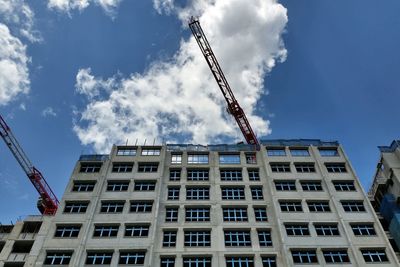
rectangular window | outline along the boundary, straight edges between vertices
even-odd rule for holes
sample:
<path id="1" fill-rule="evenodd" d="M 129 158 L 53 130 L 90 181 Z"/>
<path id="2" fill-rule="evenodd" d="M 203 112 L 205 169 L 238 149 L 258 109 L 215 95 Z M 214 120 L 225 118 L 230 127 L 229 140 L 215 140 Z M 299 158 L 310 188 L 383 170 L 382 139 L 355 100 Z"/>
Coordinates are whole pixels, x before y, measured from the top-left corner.
<path id="1" fill-rule="evenodd" d="M 101 208 L 100 212 L 105 213 L 122 213 L 125 202 L 123 201 L 103 201 L 101 204 Z"/>
<path id="2" fill-rule="evenodd" d="M 315 168 L 314 163 L 294 163 L 295 167 L 297 172 L 302 173 L 314 173 L 316 171 Z"/>
<path id="3" fill-rule="evenodd" d="M 130 206 L 130 212 L 139 213 L 148 213 L 152 211 L 152 202 L 148 201 L 131 201 Z"/>
<path id="4" fill-rule="evenodd" d="M 325 163 L 325 166 L 328 172 L 331 173 L 345 173 L 347 172 L 346 168 L 345 163 Z"/>
<path id="5" fill-rule="evenodd" d="M 272 246 L 271 231 L 272 230 L 262 229 L 258 229 L 257 232 L 258 233 L 259 245 L 262 247 L 268 247 Z"/>
<path id="6" fill-rule="evenodd" d="M 279 201 L 279 204 L 282 212 L 303 212 L 302 205 L 301 201 Z"/>
<path id="7" fill-rule="evenodd" d="M 286 156 L 285 148 L 267 148 L 267 155 L 270 156 Z"/>
<path id="8" fill-rule="evenodd" d="M 182 162 L 182 154 L 172 154 L 171 157 L 171 164 L 181 164 Z"/>
<path id="9" fill-rule="evenodd" d="M 120 192 L 127 191 L 129 186 L 129 181 L 107 181 L 107 191 L 114 191 Z"/>
<path id="10" fill-rule="evenodd" d="M 337 148 L 319 148 L 319 152 L 322 157 L 335 157 L 339 156 Z"/>
<path id="11" fill-rule="evenodd" d="M 384 248 L 380 249 L 361 249 L 361 252 L 365 262 L 369 263 L 384 262 L 388 262 L 388 259 Z"/>
<path id="12" fill-rule="evenodd" d="M 240 154 L 220 154 L 219 157 L 219 163 L 222 164 L 240 164 Z"/>
<path id="13" fill-rule="evenodd" d="M 310 212 L 329 212 L 331 211 L 329 203 L 329 201 L 307 201 L 307 204 Z"/>
<path id="14" fill-rule="evenodd" d="M 149 229 L 150 225 L 142 225 L 136 224 L 138 225 L 126 225 L 125 227 L 125 231 L 124 236 L 127 237 L 147 237 L 149 233 Z"/>
<path id="15" fill-rule="evenodd" d="M 254 262 L 253 257 L 240 257 L 234 256 L 236 257 L 226 257 L 226 267 L 254 267 Z"/>
<path id="16" fill-rule="evenodd" d="M 169 257 L 162 257 L 160 261 L 160 267 L 174 267 L 175 265 L 175 257 L 171 257 L 173 256 Z"/>
<path id="17" fill-rule="evenodd" d="M 84 162 L 80 163 L 80 172 L 83 173 L 96 173 L 100 172 L 100 171 L 102 164 L 103 163 L 82 163 Z"/>
<path id="18" fill-rule="evenodd" d="M 184 234 L 184 245 L 188 247 L 206 247 L 211 246 L 211 231 L 207 230 L 208 231 L 185 231 Z"/>
<path id="19" fill-rule="evenodd" d="M 310 155 L 310 154 L 307 148 L 290 148 L 290 150 L 291 156 L 298 157 L 309 157 Z"/>
<path id="20" fill-rule="evenodd" d="M 183 260 L 183 267 L 211 267 L 211 257 L 196 256 L 194 257 L 184 257 Z"/>
<path id="21" fill-rule="evenodd" d="M 74 181 L 72 191 L 75 192 L 91 192 L 94 190 L 95 184 L 97 182 L 93 181 Z"/>
<path id="22" fill-rule="evenodd" d="M 328 224 L 324 223 L 324 224 L 315 223 L 314 225 L 316 232 L 318 236 L 338 236 L 340 235 L 339 231 L 338 226 L 335 222 L 335 224 Z"/>
<path id="23" fill-rule="evenodd" d="M 290 167 L 290 163 L 270 163 L 271 170 L 272 172 L 281 173 L 287 173 L 291 172 Z"/>
<path id="24" fill-rule="evenodd" d="M 358 223 L 356 224 L 351 224 L 351 227 L 355 236 L 375 236 L 376 234 L 376 232 L 372 223 L 368 223 L 366 224 L 362 223 Z"/>
<path id="25" fill-rule="evenodd" d="M 158 163 L 139 163 L 138 172 L 148 173 L 157 172 L 158 170 Z"/>
<path id="26" fill-rule="evenodd" d="M 223 219 L 224 221 L 233 222 L 241 222 L 248 221 L 248 219 L 247 208 L 228 207 L 224 207 L 223 210 Z"/>
<path id="27" fill-rule="evenodd" d="M 247 170 L 248 172 L 249 180 L 252 181 L 259 181 L 260 179 L 259 169 L 249 169 Z"/>
<path id="28" fill-rule="evenodd" d="M 132 172 L 134 163 L 113 163 L 112 170 L 112 172 L 117 173 L 123 173 Z"/>
<path id="29" fill-rule="evenodd" d="M 170 169 L 170 173 L 169 180 L 172 181 L 179 181 L 181 177 L 181 169 Z"/>
<path id="30" fill-rule="evenodd" d="M 134 187 L 134 191 L 153 191 L 155 190 L 156 182 L 157 181 L 135 181 Z"/>
<path id="31" fill-rule="evenodd" d="M 84 202 L 66 202 L 65 205 L 64 209 L 64 213 L 85 213 L 89 204 L 90 203 L 86 201 Z"/>
<path id="32" fill-rule="evenodd" d="M 323 250 L 323 255 L 326 262 L 327 263 L 350 263 L 350 260 L 346 249 L 339 249 L 335 250 Z"/>
<path id="33" fill-rule="evenodd" d="M 166 213 L 165 222 L 177 222 L 178 220 L 178 208 L 172 207 L 167 207 L 166 209 Z"/>
<path id="34" fill-rule="evenodd" d="M 333 185 L 334 185 L 336 191 L 356 191 L 355 184 L 354 186 L 354 181 L 333 181 Z"/>
<path id="35" fill-rule="evenodd" d="M 244 187 L 223 187 L 221 188 L 222 192 L 222 200 L 244 200 L 245 198 L 245 196 Z"/>
<path id="36" fill-rule="evenodd" d="M 190 181 L 208 181 L 209 179 L 209 170 L 207 169 L 188 169 L 187 172 L 187 180 Z"/>
<path id="37" fill-rule="evenodd" d="M 323 191 L 323 190 L 322 186 L 321 181 L 300 181 L 300 183 L 302 187 L 303 191 Z"/>
<path id="38" fill-rule="evenodd" d="M 250 231 L 248 230 L 243 231 L 235 230 L 225 230 L 224 232 L 225 242 L 225 246 L 230 247 L 232 247 L 251 246 L 251 242 Z"/>
<path id="39" fill-rule="evenodd" d="M 141 154 L 143 156 L 158 156 L 160 155 L 161 149 L 159 148 L 143 148 Z"/>
<path id="40" fill-rule="evenodd" d="M 170 186 L 172 187 L 168 187 L 168 195 L 167 199 L 170 200 L 179 200 L 180 188 L 181 187 L 174 186 Z"/>
<path id="41" fill-rule="evenodd" d="M 208 208 L 186 208 L 185 213 L 185 217 L 187 222 L 203 222 L 210 221 L 210 208 L 206 207 Z"/>
<path id="42" fill-rule="evenodd" d="M 119 264 L 124 265 L 143 265 L 145 260 L 145 256 L 146 252 L 144 251 L 120 251 L 119 262 Z"/>
<path id="43" fill-rule="evenodd" d="M 118 233 L 119 226 L 117 225 L 96 225 L 94 231 L 93 236 L 96 237 L 116 237 Z"/>
<path id="44" fill-rule="evenodd" d="M 68 265 L 70 262 L 73 252 L 71 251 L 67 251 L 63 252 L 59 251 L 57 252 L 47 252 L 46 257 L 44 263 L 46 265 Z"/>
<path id="45" fill-rule="evenodd" d="M 364 212 L 366 211 L 362 200 L 358 201 L 358 200 L 354 201 L 341 201 L 341 203 L 345 212 Z"/>
<path id="46" fill-rule="evenodd" d="M 208 154 L 188 154 L 188 164 L 208 164 L 209 160 L 209 158 Z"/>
<path id="47" fill-rule="evenodd" d="M 254 212 L 256 221 L 259 222 L 264 222 L 268 221 L 267 212 L 266 208 L 264 207 L 254 207 Z"/>
<path id="48" fill-rule="evenodd" d="M 262 267 L 274 267 L 278 266 L 276 264 L 276 256 L 262 256 Z"/>
<path id="49" fill-rule="evenodd" d="M 111 262 L 113 254 L 112 252 L 87 252 L 87 255 L 85 264 L 88 265 L 99 265 L 103 264 L 103 265 L 107 264 L 111 264 Z"/>
<path id="50" fill-rule="evenodd" d="M 231 169 L 227 170 L 225 169 L 221 169 L 220 172 L 220 176 L 222 181 L 242 181 L 243 179 L 242 174 L 242 170 L 240 169 Z"/>
<path id="51" fill-rule="evenodd" d="M 245 155 L 246 159 L 246 163 L 249 164 L 257 164 L 257 160 L 256 155 L 255 153 L 246 153 Z"/>
<path id="52" fill-rule="evenodd" d="M 57 226 L 54 237 L 70 238 L 73 238 L 78 237 L 80 230 L 81 226 L 79 225 L 65 225 L 61 226 Z"/>
<path id="53" fill-rule="evenodd" d="M 274 180 L 276 190 L 279 191 L 296 191 L 296 185 L 294 180 L 284 180 L 286 181 L 278 180 Z"/>
<path id="54" fill-rule="evenodd" d="M 297 223 L 295 224 L 285 224 L 285 226 L 286 232 L 288 236 L 309 236 L 310 234 L 308 224 L 301 224 Z"/>
<path id="55" fill-rule="evenodd" d="M 209 187 L 187 187 L 186 190 L 186 199 L 189 200 L 209 200 Z"/>
<path id="56" fill-rule="evenodd" d="M 316 250 L 291 250 L 293 261 L 295 263 L 301 264 L 318 263 L 317 255 L 316 254 Z"/>
<path id="57" fill-rule="evenodd" d="M 134 147 L 118 147 L 117 150 L 117 156 L 135 156 L 136 154 L 137 149 Z"/>
<path id="58" fill-rule="evenodd" d="M 172 230 L 165 230 L 163 233 L 163 247 L 174 247 L 176 246 L 177 232 L 178 231 Z"/>
<path id="59" fill-rule="evenodd" d="M 250 188 L 253 201 L 254 200 L 263 200 L 263 190 L 262 186 L 253 186 L 251 187 Z"/>

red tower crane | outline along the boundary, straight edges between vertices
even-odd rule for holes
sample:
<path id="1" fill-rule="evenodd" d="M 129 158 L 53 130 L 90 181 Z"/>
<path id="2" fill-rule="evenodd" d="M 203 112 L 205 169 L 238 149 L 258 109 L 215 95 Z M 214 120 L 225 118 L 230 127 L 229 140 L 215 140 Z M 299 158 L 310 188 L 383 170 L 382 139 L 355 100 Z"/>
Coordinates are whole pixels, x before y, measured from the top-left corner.
<path id="1" fill-rule="evenodd" d="M 0 134 L 3 139 L 10 150 L 20 165 L 35 188 L 38 192 L 40 196 L 37 205 L 40 212 L 45 215 L 54 215 L 57 210 L 59 202 L 56 196 L 52 190 L 39 170 L 34 167 L 19 144 L 17 140 L 13 134 L 10 128 L 6 123 L 0 114 Z"/>
<path id="2" fill-rule="evenodd" d="M 189 22 L 189 26 L 199 46 L 220 89 L 224 96 L 228 106 L 228 112 L 233 115 L 242 133 L 248 144 L 255 145 L 257 150 L 258 150 L 260 146 L 257 138 L 243 110 L 240 106 L 233 93 L 217 60 L 205 35 L 202 29 L 198 20 L 192 17 Z"/>

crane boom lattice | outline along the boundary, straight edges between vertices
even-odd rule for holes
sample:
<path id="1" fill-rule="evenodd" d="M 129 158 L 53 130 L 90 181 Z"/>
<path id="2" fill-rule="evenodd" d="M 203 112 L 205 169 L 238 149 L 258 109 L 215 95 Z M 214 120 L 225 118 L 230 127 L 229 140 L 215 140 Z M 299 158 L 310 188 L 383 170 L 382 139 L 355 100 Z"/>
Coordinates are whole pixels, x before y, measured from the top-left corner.
<path id="1" fill-rule="evenodd" d="M 39 170 L 34 167 L 17 140 L 13 134 L 10 128 L 4 120 L 0 114 L 0 134 L 7 146 L 10 150 L 20 165 L 35 188 L 38 192 L 40 196 L 40 200 L 38 204 L 38 207 L 42 214 L 50 215 L 54 215 L 58 207 L 59 202 L 56 196 L 52 190 Z"/>
<path id="2" fill-rule="evenodd" d="M 240 106 L 233 93 L 217 60 L 205 35 L 197 19 L 191 18 L 189 25 L 193 35 L 197 42 L 218 85 L 227 103 L 229 113 L 233 115 L 245 139 L 248 144 L 255 145 L 258 150 L 259 148 L 259 143 L 257 138 L 243 110 Z"/>

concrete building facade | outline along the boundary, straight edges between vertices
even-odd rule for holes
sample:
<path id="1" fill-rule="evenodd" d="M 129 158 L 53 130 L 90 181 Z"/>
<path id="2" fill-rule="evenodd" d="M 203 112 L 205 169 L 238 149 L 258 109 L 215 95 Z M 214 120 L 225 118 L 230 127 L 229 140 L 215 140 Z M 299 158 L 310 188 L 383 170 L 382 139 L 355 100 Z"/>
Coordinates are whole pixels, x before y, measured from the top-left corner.
<path id="1" fill-rule="evenodd" d="M 379 218 L 383 228 L 386 232 L 389 240 L 394 250 L 399 257 L 400 239 L 400 140 L 394 140 L 390 146 L 379 146 L 380 154 L 380 159 L 377 165 L 377 169 L 369 193 L 370 200 Z"/>
<path id="2" fill-rule="evenodd" d="M 74 169 L 57 213 L 47 227 L 47 235 L 38 254 L 35 266 L 59 265 L 74 266 L 121 266 L 204 267 L 213 266 L 234 267 L 289 266 L 305 265 L 328 266 L 398 266 L 396 256 L 341 146 L 336 142 L 325 142 L 318 140 L 264 140 L 259 151 L 248 145 L 208 145 L 113 146 L 110 155 L 91 155 L 81 156 Z"/>

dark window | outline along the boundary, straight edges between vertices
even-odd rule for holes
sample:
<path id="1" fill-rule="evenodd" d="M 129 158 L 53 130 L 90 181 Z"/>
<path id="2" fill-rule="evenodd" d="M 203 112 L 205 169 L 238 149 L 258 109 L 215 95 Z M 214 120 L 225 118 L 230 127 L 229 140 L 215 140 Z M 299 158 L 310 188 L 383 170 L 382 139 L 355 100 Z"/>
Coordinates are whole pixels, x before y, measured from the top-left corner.
<path id="1" fill-rule="evenodd" d="M 286 156 L 285 148 L 267 148 L 267 155 L 270 156 Z"/>
<path id="2" fill-rule="evenodd" d="M 346 168 L 345 163 L 325 163 L 326 168 L 329 173 L 345 173 L 347 172 Z"/>
<path id="3" fill-rule="evenodd" d="M 388 262 L 388 259 L 386 254 L 385 249 L 361 249 L 361 252 L 365 261 L 365 262 L 369 263 L 370 262 Z"/>
<path id="4" fill-rule="evenodd" d="M 224 232 L 225 242 L 225 246 L 229 247 L 246 246 L 251 246 L 251 242 L 250 231 L 246 230 L 247 231 L 231 230 L 225 230 Z"/>
<path id="5" fill-rule="evenodd" d="M 158 163 L 139 163 L 138 172 L 142 172 L 146 173 L 157 172 L 158 170 Z"/>
<path id="6" fill-rule="evenodd" d="M 252 181 L 259 181 L 260 179 L 259 169 L 248 169 L 249 180 Z"/>
<path id="7" fill-rule="evenodd" d="M 189 200 L 208 200 L 209 198 L 209 187 L 189 187 L 187 188 L 186 189 L 186 199 Z"/>
<path id="8" fill-rule="evenodd" d="M 286 232 L 288 236 L 306 236 L 310 235 L 308 224 L 299 224 L 295 223 L 297 224 L 285 224 L 285 226 Z"/>
<path id="9" fill-rule="evenodd" d="M 207 246 L 207 247 L 211 245 L 211 232 L 209 231 L 185 231 L 184 234 L 184 245 L 190 247 L 203 247 Z"/>
<path id="10" fill-rule="evenodd" d="M 103 201 L 101 204 L 101 208 L 100 212 L 105 213 L 122 213 L 125 202 L 121 201 Z"/>
<path id="11" fill-rule="evenodd" d="M 165 257 L 161 258 L 160 263 L 160 267 L 174 267 L 175 265 L 175 257 L 171 257 L 173 256 L 169 257 Z"/>
<path id="12" fill-rule="evenodd" d="M 302 187 L 303 191 L 323 191 L 322 184 L 321 186 L 321 181 L 300 181 L 300 183 Z"/>
<path id="13" fill-rule="evenodd" d="M 125 230 L 125 237 L 147 237 L 149 233 L 149 225 L 126 225 Z"/>
<path id="14" fill-rule="evenodd" d="M 190 181 L 208 181 L 209 179 L 209 170 L 207 169 L 188 169 L 187 174 L 187 180 Z"/>
<path id="15" fill-rule="evenodd" d="M 117 150 L 117 156 L 134 156 L 136 155 L 136 151 L 137 151 L 135 147 L 118 147 Z"/>
<path id="16" fill-rule="evenodd" d="M 274 267 L 278 266 L 276 264 L 276 256 L 262 256 L 262 266 L 265 267 Z"/>
<path id="17" fill-rule="evenodd" d="M 74 181 L 72 191 L 77 192 L 92 192 L 94 189 L 95 185 L 95 181 Z"/>
<path id="18" fill-rule="evenodd" d="M 257 164 L 257 160 L 256 155 L 255 153 L 246 153 L 245 155 L 246 159 L 246 163 L 249 164 Z"/>
<path id="19" fill-rule="evenodd" d="M 337 192 L 338 191 L 356 191 L 355 184 L 354 186 L 354 181 L 333 181 L 334 186 Z"/>
<path id="20" fill-rule="evenodd" d="M 181 188 L 176 186 L 172 187 L 173 186 L 169 187 L 168 188 L 168 195 L 167 199 L 170 200 L 179 200 L 180 189 Z"/>
<path id="21" fill-rule="evenodd" d="M 141 154 L 143 156 L 158 156 L 160 155 L 161 149 L 159 148 L 143 148 Z"/>
<path id="22" fill-rule="evenodd" d="M 233 169 L 227 170 L 221 169 L 220 172 L 220 176 L 222 181 L 240 181 L 243 179 L 242 176 L 242 170 L 240 169 Z"/>
<path id="23" fill-rule="evenodd" d="M 211 259 L 210 257 L 196 256 L 194 257 L 184 257 L 183 260 L 183 267 L 211 267 Z"/>
<path id="24" fill-rule="evenodd" d="M 294 263 L 304 264 L 311 263 L 318 263 L 317 255 L 316 254 L 316 250 L 292 250 L 291 252 Z"/>
<path id="25" fill-rule="evenodd" d="M 340 235 L 339 231 L 338 226 L 337 224 L 316 224 L 318 223 L 314 224 L 315 229 L 318 236 L 338 236 Z"/>
<path id="26" fill-rule="evenodd" d="M 140 265 L 144 264 L 146 251 L 120 251 L 119 262 L 119 264 L 124 265 Z"/>
<path id="27" fill-rule="evenodd" d="M 112 170 L 112 172 L 119 173 L 123 173 L 132 172 L 133 168 L 133 163 L 113 163 Z"/>
<path id="28" fill-rule="evenodd" d="M 168 222 L 177 222 L 178 220 L 178 208 L 173 207 L 169 207 L 167 208 L 166 209 L 166 216 L 165 221 Z"/>
<path id="29" fill-rule="evenodd" d="M 255 186 L 250 188 L 251 190 L 252 199 L 255 200 L 263 200 L 263 191 L 262 186 Z"/>
<path id="30" fill-rule="evenodd" d="M 277 191 L 296 191 L 296 187 L 295 182 L 294 180 L 290 180 L 282 181 L 275 180 L 274 183 L 275 183 L 275 187 Z"/>
<path id="31" fill-rule="evenodd" d="M 226 267 L 254 267 L 254 261 L 252 257 L 240 257 L 234 256 L 236 257 L 226 257 Z"/>
<path id="32" fill-rule="evenodd" d="M 186 208 L 185 214 L 186 216 L 186 221 L 189 222 L 201 222 L 210 221 L 210 208 L 206 207 L 202 208 Z"/>
<path id="33" fill-rule="evenodd" d="M 55 234 L 55 237 L 59 237 L 68 238 L 78 237 L 80 230 L 81 226 L 79 225 L 66 225 L 62 226 L 57 226 Z"/>
<path id="34" fill-rule="evenodd" d="M 267 212 L 265 207 L 254 207 L 255 218 L 257 222 L 264 222 L 268 221 Z"/>
<path id="35" fill-rule="evenodd" d="M 73 252 L 71 251 L 67 251 L 65 252 L 47 252 L 46 257 L 44 263 L 46 265 L 68 265 L 70 262 Z"/>
<path id="36" fill-rule="evenodd" d="M 259 230 L 261 229 L 257 230 L 258 234 L 258 237 L 260 246 L 265 247 L 267 247 L 272 246 L 271 231 L 269 230 Z"/>
<path id="37" fill-rule="evenodd" d="M 273 172 L 282 173 L 286 173 L 291 172 L 290 167 L 290 163 L 270 163 L 271 171 Z"/>
<path id="38" fill-rule="evenodd" d="M 223 209 L 223 220 L 226 221 L 235 222 L 239 222 L 248 221 L 248 219 L 247 208 L 226 207 L 225 207 Z"/>
<path id="39" fill-rule="evenodd" d="M 290 150 L 291 156 L 298 157 L 309 157 L 310 155 L 310 154 L 307 148 L 290 148 Z"/>
<path id="40" fill-rule="evenodd" d="M 341 203 L 343 207 L 344 211 L 349 212 L 364 212 L 366 211 L 362 200 L 358 201 L 359 200 L 355 201 L 341 201 Z"/>
<path id="41" fill-rule="evenodd" d="M 154 181 L 135 181 L 134 190 L 137 191 L 153 191 L 155 190 L 156 182 Z"/>
<path id="42" fill-rule="evenodd" d="M 320 155 L 323 157 L 334 157 L 339 156 L 337 149 L 338 148 L 319 148 Z"/>
<path id="43" fill-rule="evenodd" d="M 148 201 L 131 201 L 130 206 L 130 212 L 139 213 L 144 213 L 151 212 L 152 210 L 152 202 Z"/>
<path id="44" fill-rule="evenodd" d="M 103 163 L 81 163 L 80 166 L 80 172 L 83 173 L 96 173 L 100 171 L 102 164 Z"/>
<path id="45" fill-rule="evenodd" d="M 181 169 L 170 169 L 170 173 L 169 180 L 172 181 L 179 181 L 181 177 Z"/>
<path id="46" fill-rule="evenodd" d="M 96 225 L 94 231 L 93 236 L 96 237 L 116 237 L 118 233 L 119 226 L 117 225 Z"/>
<path id="47" fill-rule="evenodd" d="M 111 264 L 111 262 L 113 254 L 112 252 L 87 252 L 86 263 L 84 264 L 91 265 L 110 264 Z"/>
<path id="48" fill-rule="evenodd" d="M 302 205 L 301 201 L 279 201 L 279 204 L 282 212 L 302 212 Z"/>
<path id="49" fill-rule="evenodd" d="M 297 172 L 302 173 L 313 173 L 315 172 L 315 168 L 314 163 L 296 163 L 294 164 Z"/>
<path id="50" fill-rule="evenodd" d="M 222 154 L 220 155 L 219 156 L 219 163 L 222 164 L 240 164 L 240 154 L 229 154 L 231 155 L 226 154 Z"/>
<path id="51" fill-rule="evenodd" d="M 64 209 L 64 213 L 85 213 L 89 204 L 89 202 L 66 202 L 65 205 Z"/>
<path id="52" fill-rule="evenodd" d="M 359 236 L 375 236 L 376 234 L 376 232 L 372 223 L 365 224 L 361 223 L 356 223 L 358 224 L 351 224 L 351 227 L 353 231 L 354 235 Z"/>
<path id="53" fill-rule="evenodd" d="M 244 200 L 245 198 L 244 188 L 242 187 L 223 187 L 221 188 L 222 192 L 222 200 Z"/>
<path id="54" fill-rule="evenodd" d="M 129 186 L 129 181 L 107 181 L 107 191 L 119 191 L 117 192 L 127 191 Z"/>
<path id="55" fill-rule="evenodd" d="M 168 230 L 170 231 L 164 231 L 163 234 L 163 247 L 175 247 L 176 245 L 177 231 L 172 231 Z"/>
<path id="56" fill-rule="evenodd" d="M 323 255 L 325 259 L 326 263 L 349 263 L 350 261 L 347 251 L 348 250 L 342 249 L 340 250 L 323 250 Z"/>
<path id="57" fill-rule="evenodd" d="M 329 201 L 307 201 L 307 204 L 310 212 L 330 212 L 331 210 L 329 205 Z"/>

